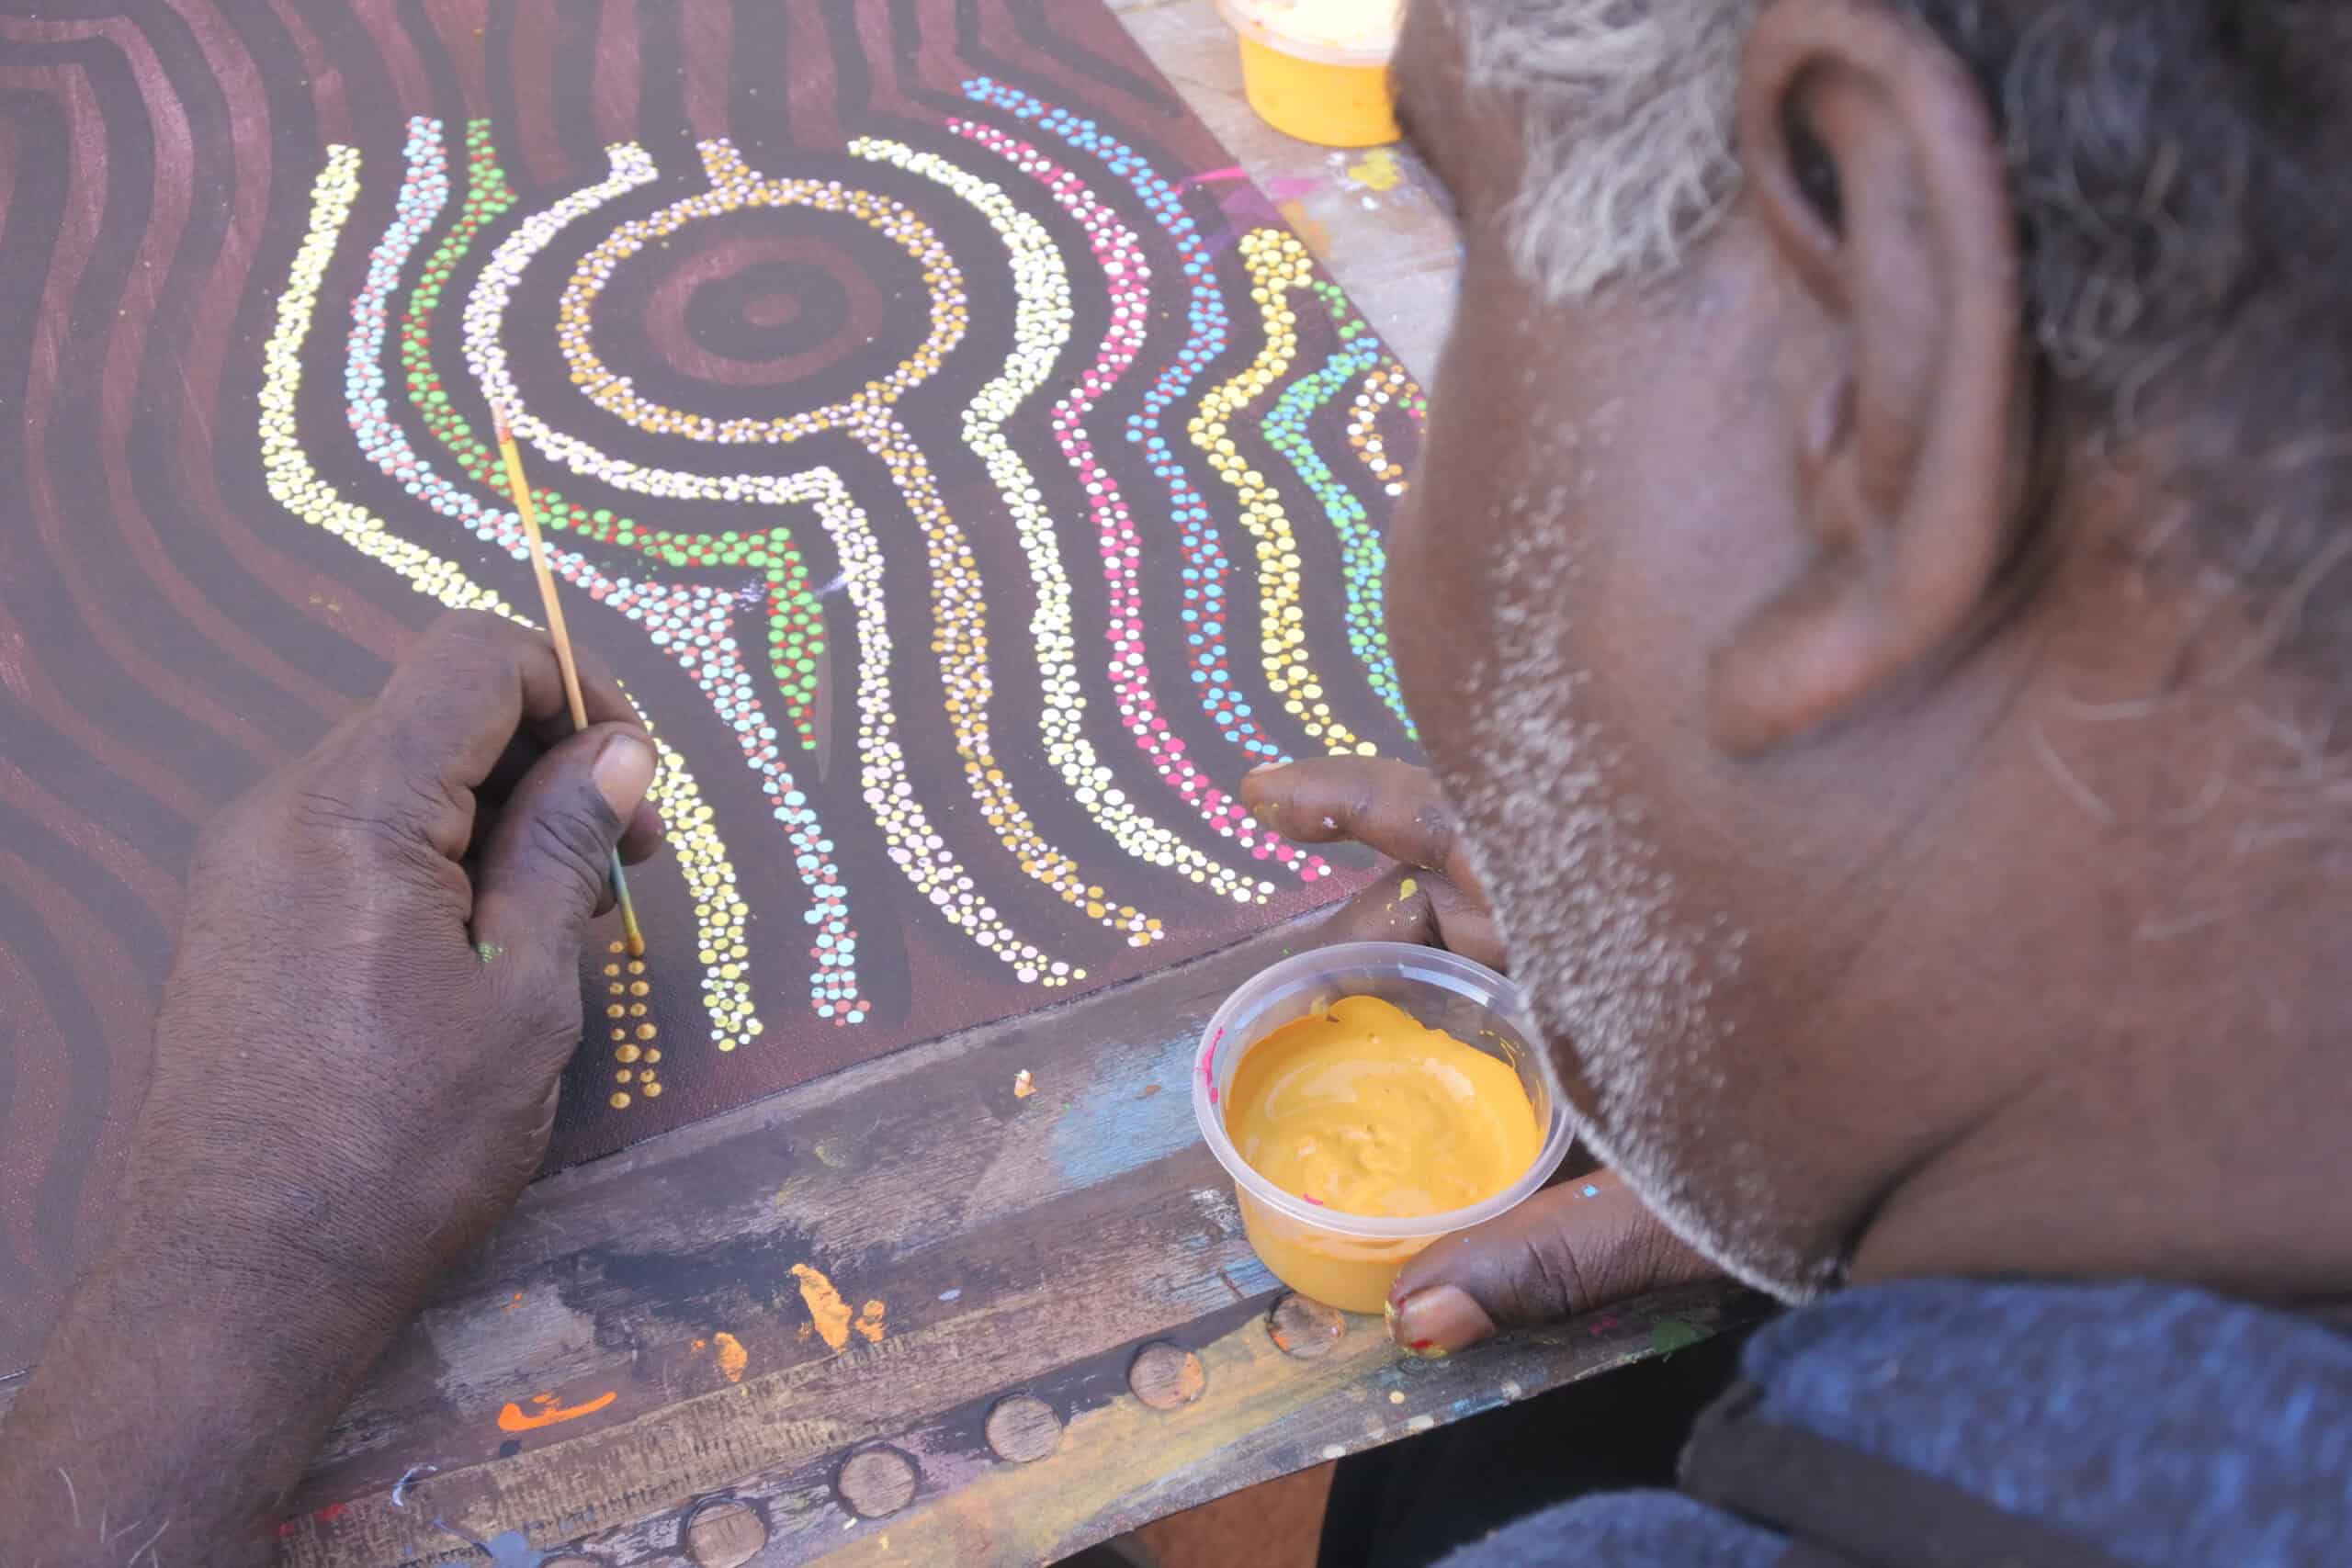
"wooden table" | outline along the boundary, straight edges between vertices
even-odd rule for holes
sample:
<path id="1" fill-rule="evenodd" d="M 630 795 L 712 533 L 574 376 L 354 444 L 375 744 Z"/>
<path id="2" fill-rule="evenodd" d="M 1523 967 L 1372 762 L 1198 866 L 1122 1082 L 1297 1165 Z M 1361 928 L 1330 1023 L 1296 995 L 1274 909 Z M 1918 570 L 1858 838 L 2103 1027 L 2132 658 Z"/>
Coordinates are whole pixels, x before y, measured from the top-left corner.
<path id="1" fill-rule="evenodd" d="M 333 1433 L 286 1534 L 292 1562 L 382 1564 L 484 1559 L 437 1519 L 486 1540 L 517 1529 L 566 1565 L 884 1562 L 927 1565 L 1037 1562 L 1224 1493 L 1546 1390 L 1755 1315 L 1754 1300 L 1724 1288 L 1690 1291 L 1433 1363 L 1396 1354 L 1379 1325 L 1288 1298 L 1249 1251 L 1227 1181 L 1196 1139 L 1187 1079 L 1202 1021 L 1231 987 L 1315 935 L 1296 927 L 1067 1009 L 962 1034 L 847 1071 L 545 1180 L 403 1336 Z M 1113 0 L 1135 35 L 1292 220 L 1412 370 L 1427 378 L 1452 304 L 1456 246 L 1426 175 L 1407 153 L 1329 153 L 1272 134 L 1241 103 L 1231 38 L 1204 0 Z M 795 1265 L 821 1270 L 858 1317 L 836 1348 L 812 1323 Z"/>

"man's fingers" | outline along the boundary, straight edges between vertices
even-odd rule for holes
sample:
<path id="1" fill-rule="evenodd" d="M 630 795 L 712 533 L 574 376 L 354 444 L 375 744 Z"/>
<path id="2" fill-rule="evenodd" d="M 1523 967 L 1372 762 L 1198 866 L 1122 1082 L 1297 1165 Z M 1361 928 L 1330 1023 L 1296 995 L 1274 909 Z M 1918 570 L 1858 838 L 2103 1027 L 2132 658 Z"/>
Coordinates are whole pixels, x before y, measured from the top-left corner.
<path id="1" fill-rule="evenodd" d="M 526 966 L 526 974 L 560 976 L 568 985 L 584 928 L 605 895 L 610 854 L 637 816 L 654 776 L 657 757 L 648 739 L 633 727 L 603 724 L 565 740 L 541 759 L 516 786 L 499 814 L 481 858 L 472 926 L 477 946 L 537 961 Z"/>
<path id="2" fill-rule="evenodd" d="M 650 858 L 659 851 L 663 838 L 664 823 L 659 811 L 650 802 L 639 806 L 632 815 L 619 842 L 620 856 L 627 864 L 633 866 Z"/>
<path id="3" fill-rule="evenodd" d="M 1634 1295 L 1714 1276 L 1715 1269 L 1677 1239 L 1613 1173 L 1604 1171 L 1547 1188 L 1506 1215 L 1470 1230 L 1440 1239 L 1406 1265 L 1389 1296 L 1391 1335 L 1402 1348 L 1427 1357 L 1467 1348 L 1503 1328 L 1559 1321 Z"/>
<path id="4" fill-rule="evenodd" d="M 466 794 L 492 777 L 519 729 L 551 739 L 570 731 L 569 702 L 553 647 L 544 633 L 483 612 L 454 612 L 440 617 L 401 658 L 381 694 L 320 750 L 322 761 L 383 810 L 393 824 L 421 831 L 441 853 L 454 859 L 464 854 L 472 826 Z M 583 701 L 591 722 L 638 722 L 634 708 L 603 667 L 583 657 L 581 671 Z"/>
<path id="5" fill-rule="evenodd" d="M 1439 946 L 1500 971 L 1507 969 L 1507 953 L 1490 911 L 1481 903 L 1465 896 L 1444 874 L 1411 867 L 1396 867 L 1343 905 L 1321 931 L 1327 942 L 1390 941 Z"/>
<path id="6" fill-rule="evenodd" d="M 1248 775 L 1241 784 L 1241 799 L 1261 824 L 1301 843 L 1354 840 L 1396 860 L 1426 868 L 1447 869 L 1456 845 L 1454 820 L 1429 771 L 1393 760 L 1326 757 L 1261 769 Z"/>

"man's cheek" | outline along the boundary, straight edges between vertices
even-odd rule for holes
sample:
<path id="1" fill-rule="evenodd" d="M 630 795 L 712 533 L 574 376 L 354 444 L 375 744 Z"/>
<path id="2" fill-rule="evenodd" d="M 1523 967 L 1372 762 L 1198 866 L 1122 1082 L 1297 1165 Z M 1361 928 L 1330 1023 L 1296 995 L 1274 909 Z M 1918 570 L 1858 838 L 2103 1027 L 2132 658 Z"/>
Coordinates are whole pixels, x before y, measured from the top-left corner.
<path id="1" fill-rule="evenodd" d="M 1460 672 L 1452 667 L 1465 655 L 1457 639 L 1447 635 L 1446 618 L 1430 589 L 1421 532 L 1400 526 L 1392 544 L 1385 591 L 1385 621 L 1391 652 L 1406 703 L 1425 742 L 1452 697 L 1450 688 L 1460 682 Z"/>

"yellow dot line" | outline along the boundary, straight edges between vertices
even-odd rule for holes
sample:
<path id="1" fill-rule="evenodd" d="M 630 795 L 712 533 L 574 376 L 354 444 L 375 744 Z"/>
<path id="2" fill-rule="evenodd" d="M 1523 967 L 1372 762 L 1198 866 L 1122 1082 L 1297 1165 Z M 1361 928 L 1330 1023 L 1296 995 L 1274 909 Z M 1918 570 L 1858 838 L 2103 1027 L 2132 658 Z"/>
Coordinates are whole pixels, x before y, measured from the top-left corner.
<path id="1" fill-rule="evenodd" d="M 1250 466 L 1230 434 L 1230 421 L 1268 391 L 1286 374 L 1297 350 L 1296 318 L 1287 300 L 1288 290 L 1308 285 L 1313 263 L 1303 243 L 1284 231 L 1262 228 L 1243 236 L 1238 245 L 1252 279 L 1251 299 L 1260 307 L 1266 344 L 1254 362 L 1206 395 L 1187 430 L 1211 467 L 1236 490 L 1244 525 L 1256 541 L 1263 669 L 1272 693 L 1315 739 L 1335 754 L 1374 755 L 1377 747 L 1355 736 L 1333 712 L 1307 655 L 1298 544 L 1274 480 Z"/>

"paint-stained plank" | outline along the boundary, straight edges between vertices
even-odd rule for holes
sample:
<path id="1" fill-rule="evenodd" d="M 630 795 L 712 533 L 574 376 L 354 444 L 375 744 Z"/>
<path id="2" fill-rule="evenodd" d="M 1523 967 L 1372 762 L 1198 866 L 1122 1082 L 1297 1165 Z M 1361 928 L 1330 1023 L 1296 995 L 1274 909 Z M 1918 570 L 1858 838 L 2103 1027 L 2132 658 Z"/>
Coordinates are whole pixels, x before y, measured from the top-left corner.
<path id="1" fill-rule="evenodd" d="M 1704 1292 L 1674 1314 L 1652 1307 L 1430 1368 L 1397 1359 L 1375 1323 L 1355 1318 L 1325 1356 L 1308 1360 L 1278 1349 L 1267 1314 L 1281 1292 L 1249 1250 L 1223 1177 L 1192 1135 L 1188 1066 L 1205 1016 L 1239 980 L 1314 936 L 1297 928 L 1052 1016 L 982 1030 L 864 1066 L 543 1182 L 400 1340 L 335 1430 L 302 1500 L 311 1510 L 288 1539 L 292 1562 L 379 1563 L 424 1562 L 447 1546 L 435 1513 L 484 1537 L 520 1528 L 543 1546 L 646 1526 L 673 1540 L 681 1513 L 716 1493 L 758 1500 L 775 1534 L 761 1561 L 789 1562 L 882 1533 L 888 1519 L 845 1525 L 835 1472 L 859 1446 L 884 1441 L 913 1459 L 922 1479 L 899 1522 L 927 1519 L 971 1485 L 984 1488 L 924 1528 L 983 1530 L 1008 1486 L 1023 1494 L 1019 1542 L 1104 1533 L 1358 1446 L 1649 1352 L 1657 1321 L 1681 1338 L 1709 1329 L 1732 1298 Z M 1197 1353 L 1206 1391 L 1148 1445 L 1130 1441 L 1136 1415 L 1159 1416 L 1128 1385 L 1136 1351 L 1159 1341 Z M 1012 1392 L 1045 1399 L 1067 1427 L 1059 1448 L 1007 1482 L 985 1438 L 988 1411 Z M 389 1500 L 402 1472 L 425 1462 L 429 1514 Z M 509 1408 L 562 1417 L 516 1431 L 499 1418 Z M 1160 1437 L 1213 1433 L 1195 1459 Z M 1041 1088 L 1024 1099 L 1012 1091 L 1023 1066 Z"/>

